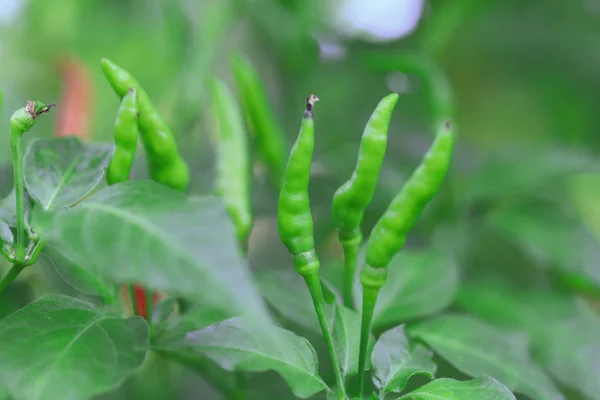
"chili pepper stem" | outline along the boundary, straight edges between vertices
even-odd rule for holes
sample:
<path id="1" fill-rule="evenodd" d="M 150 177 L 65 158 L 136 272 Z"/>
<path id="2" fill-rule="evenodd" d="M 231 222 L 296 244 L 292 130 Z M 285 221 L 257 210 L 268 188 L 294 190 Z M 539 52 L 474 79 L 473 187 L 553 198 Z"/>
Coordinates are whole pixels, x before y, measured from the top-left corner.
<path id="1" fill-rule="evenodd" d="M 359 376 L 359 395 L 362 400 L 364 395 L 366 360 L 372 321 L 376 302 L 380 288 L 364 287 L 363 288 L 362 315 L 359 348 L 359 362 L 358 366 Z"/>
<path id="2" fill-rule="evenodd" d="M 17 263 L 18 264 L 14 264 L 4 277 L 0 280 L 0 294 L 14 281 L 27 265 L 23 264 Z"/>
<path id="3" fill-rule="evenodd" d="M 152 290 L 149 289 L 145 289 L 146 299 L 146 312 L 147 320 L 151 330 L 152 330 L 152 323 L 153 303 L 153 294 Z"/>
<path id="4" fill-rule="evenodd" d="M 364 396 L 365 374 L 366 364 L 370 339 L 372 322 L 378 295 L 381 288 L 385 283 L 387 279 L 387 268 L 375 268 L 365 264 L 361 272 L 360 279 L 363 289 L 362 302 L 361 328 L 359 346 L 359 362 L 358 366 L 359 380 L 359 393 L 361 400 Z"/>
<path id="5" fill-rule="evenodd" d="M 131 303 L 132 315 L 137 315 L 137 309 L 138 311 L 135 293 L 135 288 L 133 284 L 129 284 L 131 285 L 128 285 L 129 293 L 129 295 Z"/>
<path id="6" fill-rule="evenodd" d="M 343 289 L 344 305 L 353 310 L 353 290 L 354 278 L 356 271 L 359 250 L 363 237 L 359 229 L 347 234 L 341 231 L 338 231 L 338 239 L 343 249 L 344 261 L 344 284 Z"/>
<path id="7" fill-rule="evenodd" d="M 16 259 L 23 261 L 25 257 L 25 240 L 24 195 L 23 157 L 22 138 L 22 131 L 15 127 L 11 126 L 10 133 L 10 139 L 13 162 L 14 178 L 16 205 L 16 222 L 17 226 L 16 245 Z"/>
<path id="8" fill-rule="evenodd" d="M 315 310 L 331 360 L 335 375 L 337 390 L 337 396 L 339 400 L 343 400 L 347 399 L 345 389 L 344 382 L 338 360 L 335 351 L 333 339 L 326 315 L 325 304 L 318 268 L 316 268 L 302 275 L 307 285 L 310 292 Z"/>
<path id="9" fill-rule="evenodd" d="M 347 308 L 353 309 L 353 285 L 358 255 L 358 248 L 354 246 L 344 247 L 344 288 L 343 290 L 344 304 Z"/>

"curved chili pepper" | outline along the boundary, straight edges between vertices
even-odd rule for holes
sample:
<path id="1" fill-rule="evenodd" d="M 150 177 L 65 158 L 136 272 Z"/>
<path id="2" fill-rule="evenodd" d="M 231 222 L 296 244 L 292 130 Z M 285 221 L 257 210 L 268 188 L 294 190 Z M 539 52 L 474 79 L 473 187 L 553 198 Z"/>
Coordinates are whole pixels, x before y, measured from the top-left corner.
<path id="1" fill-rule="evenodd" d="M 114 131 L 115 149 L 107 169 L 107 182 L 110 185 L 128 180 L 131 168 L 134 161 L 137 146 L 138 136 L 138 125 L 137 121 L 138 115 L 138 111 L 136 93 L 135 87 L 132 87 L 124 97 L 118 110 Z"/>
<path id="2" fill-rule="evenodd" d="M 438 191 L 447 173 L 451 161 L 454 142 L 454 138 L 449 121 L 439 122 L 438 132 L 432 145 L 426 154 L 422 162 L 392 201 L 388 208 L 373 229 L 367 245 L 366 256 L 366 264 L 374 268 L 386 268 L 393 257 L 403 246 L 407 235 L 427 205 Z"/>
<path id="3" fill-rule="evenodd" d="M 268 169 L 273 183 L 276 187 L 280 186 L 286 165 L 286 145 L 281 128 L 272 112 L 266 92 L 257 71 L 249 61 L 239 55 L 232 58 L 231 64 L 245 118 L 249 129 L 255 139 L 259 158 L 264 162 Z"/>
<path id="4" fill-rule="evenodd" d="M 359 366 L 360 394 L 364 391 L 364 371 L 371 324 L 379 291 L 385 283 L 387 276 L 387 267 L 395 254 L 401 249 L 404 244 L 408 233 L 427 205 L 438 191 L 447 173 L 451 161 L 454 142 L 454 138 L 449 121 L 438 122 L 436 138 L 419 166 L 393 200 L 373 229 L 367 244 L 365 265 L 361 272 L 360 279 L 363 289 L 363 297 L 360 348 L 359 353 Z"/>
<path id="5" fill-rule="evenodd" d="M 346 398 L 343 378 L 339 366 L 333 343 L 331 332 L 326 316 L 325 303 L 319 275 L 320 262 L 314 248 L 313 223 L 310 207 L 308 192 L 314 143 L 314 130 L 313 109 L 314 105 L 319 99 L 314 95 L 309 95 L 306 101 L 306 109 L 303 116 L 301 127 L 298 137 L 291 151 L 282 181 L 278 205 L 278 229 L 281 240 L 292 255 L 293 260 L 296 270 L 304 279 L 308 287 L 324 338 L 328 348 L 336 378 L 339 399 Z"/>
<path id="6" fill-rule="evenodd" d="M 145 91 L 129 73 L 107 59 L 102 59 L 101 64 L 104 74 L 114 90 L 121 99 L 125 96 L 131 87 L 135 87 L 137 92 L 137 100 L 139 112 L 138 122 L 141 133 L 142 142 L 145 147 L 150 175 L 153 180 L 177 190 L 186 191 L 190 178 L 188 166 L 179 153 L 176 140 L 173 134 L 151 102 L 149 97 Z"/>
<path id="7" fill-rule="evenodd" d="M 308 195 L 308 190 L 312 157 L 314 146 L 314 122 L 312 114 L 313 107 L 318 98 L 312 95 L 307 98 L 305 111 L 298 137 L 290 153 L 286 170 L 282 181 L 278 205 L 278 230 L 280 238 L 292 255 L 296 256 L 314 249 L 313 224 Z"/>
<path id="8" fill-rule="evenodd" d="M 218 142 L 216 179 L 215 190 L 216 194 L 222 198 L 237 230 L 238 239 L 245 244 L 251 229 L 253 220 L 250 202 L 250 176 L 246 134 L 240 109 L 234 96 L 224 82 L 214 79 L 211 86 L 212 107 L 217 127 L 217 138 Z"/>
<path id="9" fill-rule="evenodd" d="M 332 207 L 334 223 L 337 229 L 339 241 L 343 248 L 345 261 L 344 302 L 347 307 L 352 307 L 352 291 L 358 253 L 363 237 L 360 227 L 363 219 L 365 210 L 371 201 L 383 162 L 386 150 L 389 124 L 399 97 L 397 93 L 392 93 L 382 99 L 372 114 L 364 130 L 358 155 L 357 163 L 351 178 L 334 193 Z"/>

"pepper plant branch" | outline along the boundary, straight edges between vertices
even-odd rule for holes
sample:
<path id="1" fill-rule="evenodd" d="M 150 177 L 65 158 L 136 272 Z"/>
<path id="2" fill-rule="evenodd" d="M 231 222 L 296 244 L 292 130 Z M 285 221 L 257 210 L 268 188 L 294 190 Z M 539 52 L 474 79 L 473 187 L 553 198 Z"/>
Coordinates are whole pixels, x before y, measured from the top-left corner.
<path id="1" fill-rule="evenodd" d="M 6 274 L 0 281 L 0 294 L 4 292 L 4 291 L 18 276 L 26 266 L 27 265 L 16 263 L 18 264 L 14 264 L 11 268 Z"/>

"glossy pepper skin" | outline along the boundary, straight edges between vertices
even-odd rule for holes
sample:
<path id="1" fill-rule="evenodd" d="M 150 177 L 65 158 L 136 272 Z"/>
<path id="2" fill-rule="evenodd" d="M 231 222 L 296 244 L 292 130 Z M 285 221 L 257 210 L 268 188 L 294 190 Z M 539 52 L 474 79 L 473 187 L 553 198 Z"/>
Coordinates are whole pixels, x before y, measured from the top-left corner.
<path id="1" fill-rule="evenodd" d="M 109 185 L 129 180 L 129 175 L 135 156 L 138 138 L 138 125 L 137 120 L 138 112 L 136 92 L 135 87 L 132 87 L 124 97 L 118 110 L 115 124 L 114 135 L 116 147 L 107 169 L 107 181 Z"/>
<path id="2" fill-rule="evenodd" d="M 139 112 L 138 124 L 140 129 L 142 142 L 146 150 L 150 175 L 153 180 L 177 190 L 186 191 L 190 178 L 189 168 L 180 155 L 177 147 L 177 143 L 173 134 L 151 102 L 150 98 L 145 91 L 129 73 L 107 59 L 102 59 L 101 66 L 105 76 L 118 96 L 123 99 L 131 87 L 135 87 Z"/>
<path id="3" fill-rule="evenodd" d="M 367 245 L 366 256 L 366 264 L 373 268 L 386 268 L 395 254 L 401 249 L 405 242 L 408 233 L 427 205 L 438 191 L 446 175 L 450 165 L 454 143 L 454 138 L 450 122 L 444 121 L 438 123 L 438 131 L 432 145 L 426 154 L 422 162 L 402 188 L 398 195 L 393 199 L 390 205 L 373 229 Z"/>
<path id="4" fill-rule="evenodd" d="M 287 151 L 283 133 L 280 126 L 272 112 L 266 91 L 256 70 L 252 64 L 241 55 L 237 55 L 231 59 L 232 70 L 246 121 L 249 129 L 254 138 L 260 159 L 267 167 L 274 185 L 279 188 L 286 166 L 286 155 Z"/>
<path id="5" fill-rule="evenodd" d="M 344 252 L 344 304 L 351 309 L 353 305 L 352 294 L 358 254 L 363 238 L 360 226 L 364 216 L 365 209 L 371 201 L 383 162 L 386 150 L 389 125 L 392 115 L 399 98 L 398 94 L 393 93 L 383 98 L 375 109 L 365 127 L 361 141 L 356 166 L 350 179 L 341 186 L 334 194 L 332 206 L 333 218 L 338 234 L 338 238 Z"/>
<path id="6" fill-rule="evenodd" d="M 342 233 L 351 233 L 360 227 L 366 208 L 371 201 L 383 162 L 386 150 L 389 124 L 399 97 L 397 93 L 392 93 L 381 100 L 367 123 L 363 133 L 356 166 L 351 178 L 336 191 L 333 198 L 333 218 L 338 231 Z"/>
<path id="7" fill-rule="evenodd" d="M 314 247 L 313 222 L 310 208 L 308 192 L 314 143 L 314 132 L 313 109 L 314 105 L 319 99 L 314 95 L 309 95 L 306 100 L 306 109 L 303 116 L 301 127 L 298 137 L 289 155 L 287 166 L 282 181 L 278 205 L 278 227 L 280 238 L 291 254 L 297 272 L 304 278 L 310 293 L 317 316 L 330 356 L 336 379 L 337 391 L 337 399 L 342 400 L 347 399 L 344 383 L 336 353 L 331 332 L 327 318 L 323 293 L 319 273 L 320 263 Z"/>
<path id="8" fill-rule="evenodd" d="M 225 83 L 215 78 L 210 86 L 212 101 L 212 109 L 217 129 L 217 158 L 215 192 L 224 201 L 226 208 L 236 227 L 238 238 L 241 242 L 245 242 L 250 232 L 253 221 L 250 198 L 250 169 L 247 151 L 247 137 L 241 111 L 234 96 Z"/>
<path id="9" fill-rule="evenodd" d="M 287 166 L 282 182 L 278 205 L 278 232 L 282 241 L 292 255 L 296 256 L 314 249 L 313 224 L 308 194 L 312 156 L 314 148 L 314 121 L 312 117 L 312 110 L 314 103 L 319 100 L 316 96 L 312 95 L 307 98 L 307 108 L 304 114 L 300 131 L 297 139 L 290 153 Z"/>

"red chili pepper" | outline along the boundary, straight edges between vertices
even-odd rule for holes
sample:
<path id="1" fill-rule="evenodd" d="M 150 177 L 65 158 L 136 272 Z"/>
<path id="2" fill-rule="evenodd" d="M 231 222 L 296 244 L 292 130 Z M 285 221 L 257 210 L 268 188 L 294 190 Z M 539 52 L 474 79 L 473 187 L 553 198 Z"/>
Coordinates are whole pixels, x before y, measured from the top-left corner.
<path id="1" fill-rule="evenodd" d="M 62 94 L 57 111 L 57 119 L 55 129 L 55 136 L 59 137 L 72 135 L 84 139 L 90 138 L 91 113 L 93 106 L 93 82 L 89 71 L 86 65 L 72 55 L 64 55 L 59 62 L 59 68 L 63 81 L 63 87 Z"/>

